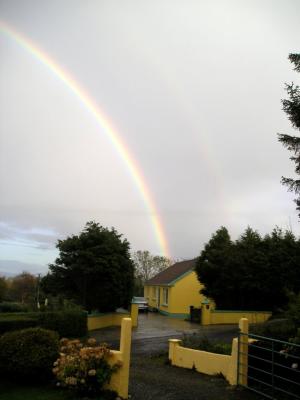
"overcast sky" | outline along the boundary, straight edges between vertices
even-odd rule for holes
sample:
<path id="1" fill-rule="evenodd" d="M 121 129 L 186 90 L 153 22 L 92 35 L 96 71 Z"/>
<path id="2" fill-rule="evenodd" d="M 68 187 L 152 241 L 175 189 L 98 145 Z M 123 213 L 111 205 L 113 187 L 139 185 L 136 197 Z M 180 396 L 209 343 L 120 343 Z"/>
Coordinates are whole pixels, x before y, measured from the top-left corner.
<path id="1" fill-rule="evenodd" d="M 113 125 L 139 166 L 156 206 L 173 258 L 191 258 L 197 256 L 214 231 L 224 224 L 235 240 L 248 225 L 265 235 L 277 225 L 285 229 L 291 227 L 298 236 L 300 229 L 292 194 L 280 184 L 280 176 L 294 176 L 290 155 L 277 140 L 277 133 L 295 133 L 281 107 L 281 99 L 285 97 L 284 82 L 300 81 L 287 58 L 289 53 L 300 51 L 300 0 L 138 0 L 134 1 L 120 0 L 0 0 L 0 19 L 37 46 L 61 67 L 68 71 L 94 100 Z M 13 39 L 0 31 L 0 271 L 13 273 L 27 269 L 35 273 L 47 271 L 47 263 L 53 262 L 57 254 L 55 247 L 56 240 L 79 232 L 87 221 L 94 220 L 107 227 L 113 226 L 129 240 L 132 251 L 146 249 L 157 255 L 161 250 L 151 222 L 151 215 L 124 161 L 103 130 L 80 100 L 42 63 Z"/>

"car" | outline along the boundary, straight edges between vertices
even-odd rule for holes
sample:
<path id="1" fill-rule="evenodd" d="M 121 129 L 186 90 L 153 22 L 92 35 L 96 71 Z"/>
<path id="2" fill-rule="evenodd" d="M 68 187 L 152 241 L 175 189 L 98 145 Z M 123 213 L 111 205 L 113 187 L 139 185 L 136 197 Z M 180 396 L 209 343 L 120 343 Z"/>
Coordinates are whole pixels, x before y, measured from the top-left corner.
<path id="1" fill-rule="evenodd" d="M 144 297 L 133 297 L 133 303 L 139 304 L 138 305 L 138 309 L 139 311 L 148 312 L 148 302 L 146 298 Z"/>

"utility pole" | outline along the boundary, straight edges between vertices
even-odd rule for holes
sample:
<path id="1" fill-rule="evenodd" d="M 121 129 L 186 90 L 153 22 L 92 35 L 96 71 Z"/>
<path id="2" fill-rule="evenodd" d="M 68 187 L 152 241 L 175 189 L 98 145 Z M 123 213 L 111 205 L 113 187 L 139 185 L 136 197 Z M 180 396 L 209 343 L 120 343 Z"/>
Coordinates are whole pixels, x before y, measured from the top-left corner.
<path id="1" fill-rule="evenodd" d="M 39 300 L 40 294 L 40 278 L 41 274 L 38 274 L 37 289 L 37 307 L 38 311 L 40 308 L 40 304 Z"/>

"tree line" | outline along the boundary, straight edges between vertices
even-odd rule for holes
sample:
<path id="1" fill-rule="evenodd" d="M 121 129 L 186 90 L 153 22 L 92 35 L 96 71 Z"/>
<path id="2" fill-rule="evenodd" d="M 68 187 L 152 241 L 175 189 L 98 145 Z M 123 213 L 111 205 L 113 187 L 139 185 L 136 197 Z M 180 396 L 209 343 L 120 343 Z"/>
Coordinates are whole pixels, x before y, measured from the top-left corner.
<path id="1" fill-rule="evenodd" d="M 276 310 L 286 306 L 291 295 L 300 293 L 300 241 L 289 231 L 283 231 L 279 228 L 275 228 L 271 233 L 262 237 L 258 232 L 248 227 L 245 231 L 237 240 L 233 241 L 226 227 L 222 227 L 214 233 L 197 260 L 196 271 L 199 281 L 206 286 L 201 292 L 216 302 L 218 309 L 263 310 Z"/>
<path id="2" fill-rule="evenodd" d="M 87 223 L 80 235 L 73 235 L 57 242 L 59 256 L 54 263 L 49 265 L 49 272 L 42 280 L 42 288 L 46 295 L 63 296 L 80 305 L 90 312 L 96 310 L 103 312 L 115 311 L 118 307 L 128 308 L 134 294 L 143 296 L 143 286 L 146 281 L 166 267 L 170 265 L 170 260 L 161 256 L 153 256 L 147 251 L 138 251 L 131 256 L 129 242 L 113 228 L 107 229 L 92 221 Z"/>
<path id="3" fill-rule="evenodd" d="M 97 310 L 102 312 L 113 311 L 120 307 L 127 308 L 133 296 L 143 296 L 143 286 L 146 281 L 170 265 L 172 261 L 165 257 L 152 255 L 149 251 L 136 251 L 131 256 L 129 242 L 125 239 L 114 229 L 105 228 L 92 221 L 87 223 L 84 229 L 77 235 L 72 235 L 62 240 L 58 240 L 57 245 L 60 254 L 55 261 L 49 265 L 49 271 L 42 279 L 27 272 L 18 275 L 12 278 L 0 277 L 0 302 L 6 301 L 19 303 L 27 305 L 31 308 L 43 307 L 47 298 L 48 308 L 55 307 L 63 307 L 65 300 L 69 301 L 67 306 L 78 304 L 88 311 Z"/>
<path id="4" fill-rule="evenodd" d="M 23 272 L 13 277 L 0 277 L 0 302 L 7 301 L 13 302 L 17 302 L 23 304 L 33 304 L 36 302 L 38 285 L 39 277 L 35 276 L 28 272 Z"/>

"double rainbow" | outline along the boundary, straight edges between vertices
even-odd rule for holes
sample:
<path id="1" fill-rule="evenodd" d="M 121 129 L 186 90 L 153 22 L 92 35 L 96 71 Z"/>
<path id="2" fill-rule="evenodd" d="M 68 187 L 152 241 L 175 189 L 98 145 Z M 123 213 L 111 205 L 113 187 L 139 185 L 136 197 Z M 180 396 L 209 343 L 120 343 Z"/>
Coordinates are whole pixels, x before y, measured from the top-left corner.
<path id="1" fill-rule="evenodd" d="M 3 34 L 17 43 L 25 50 L 45 66 L 80 100 L 82 104 L 93 116 L 102 130 L 108 137 L 125 164 L 142 198 L 150 216 L 152 226 L 162 255 L 170 257 L 166 236 L 159 215 L 156 205 L 140 168 L 121 137 L 107 117 L 92 98 L 72 75 L 61 67 L 56 61 L 43 51 L 25 35 L 18 32 L 12 27 L 5 22 L 0 20 L 0 30 Z"/>

